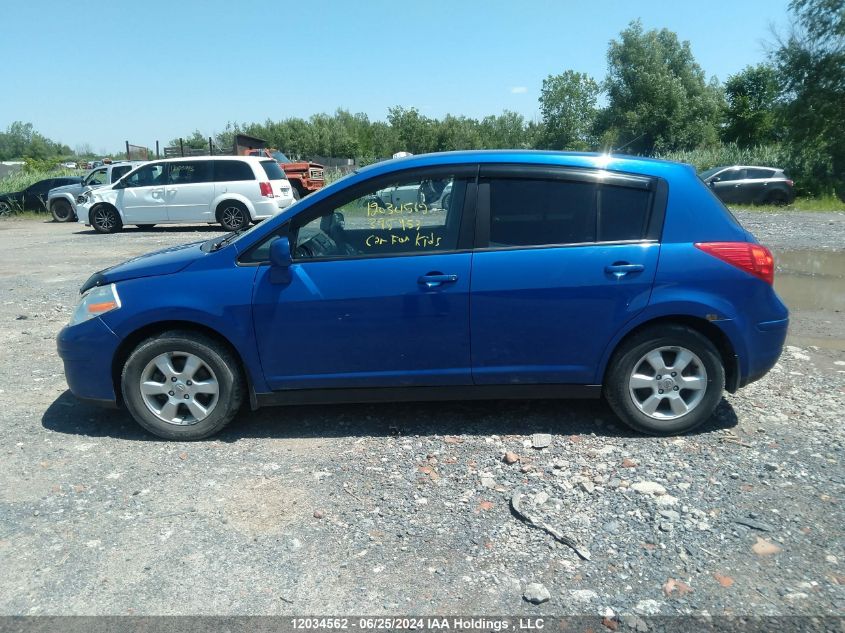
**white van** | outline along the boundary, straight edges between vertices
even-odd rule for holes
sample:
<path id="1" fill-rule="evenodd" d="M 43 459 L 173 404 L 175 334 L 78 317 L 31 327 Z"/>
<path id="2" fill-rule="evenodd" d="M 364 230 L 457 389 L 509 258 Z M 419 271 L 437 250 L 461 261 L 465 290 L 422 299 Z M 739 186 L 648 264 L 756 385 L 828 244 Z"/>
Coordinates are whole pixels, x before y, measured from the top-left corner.
<path id="1" fill-rule="evenodd" d="M 189 223 L 219 223 L 227 230 L 239 230 L 249 224 L 272 216 L 294 203 L 292 188 L 275 159 L 241 156 L 217 156 L 166 159 L 150 162 L 133 170 L 111 185 L 85 192 L 77 200 L 78 222 L 91 226 L 99 233 L 115 233 L 125 225 L 130 223 L 145 229 L 158 224 Z"/>

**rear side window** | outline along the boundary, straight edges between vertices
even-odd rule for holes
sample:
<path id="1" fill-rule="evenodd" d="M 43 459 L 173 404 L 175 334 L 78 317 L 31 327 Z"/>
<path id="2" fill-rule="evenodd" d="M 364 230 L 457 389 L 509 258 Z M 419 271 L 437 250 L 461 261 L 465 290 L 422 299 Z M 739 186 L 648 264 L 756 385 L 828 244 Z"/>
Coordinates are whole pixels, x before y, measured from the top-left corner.
<path id="1" fill-rule="evenodd" d="M 256 180 L 253 171 L 250 165 L 244 161 L 220 160 L 222 161 L 214 161 L 214 178 L 215 182 L 224 182 L 237 181 Z"/>
<path id="2" fill-rule="evenodd" d="M 264 161 L 261 161 L 261 165 L 269 180 L 284 180 L 286 177 L 282 169 L 276 161 L 272 160 L 268 160 Z"/>
<path id="3" fill-rule="evenodd" d="M 597 222 L 598 230 L 597 241 L 620 241 L 641 239 L 646 233 L 651 203 L 651 193 L 646 190 L 612 186 L 601 186 L 599 194 L 599 210 Z"/>
<path id="4" fill-rule="evenodd" d="M 596 239 L 595 223 L 596 211 L 596 185 L 591 183 L 549 180 L 495 179 L 490 181 L 491 209 L 490 246 L 519 246 L 592 242 Z"/>

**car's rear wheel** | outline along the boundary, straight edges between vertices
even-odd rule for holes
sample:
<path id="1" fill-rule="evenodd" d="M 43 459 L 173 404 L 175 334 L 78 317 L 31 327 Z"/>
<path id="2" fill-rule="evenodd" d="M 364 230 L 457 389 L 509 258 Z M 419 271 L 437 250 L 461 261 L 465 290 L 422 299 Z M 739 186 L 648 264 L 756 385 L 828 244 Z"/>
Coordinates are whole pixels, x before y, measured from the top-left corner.
<path id="1" fill-rule="evenodd" d="M 642 331 L 623 343 L 613 356 L 605 379 L 604 392 L 611 407 L 623 422 L 635 429 L 649 434 L 666 435 L 688 432 L 709 419 L 721 399 L 725 383 L 725 373 L 718 350 L 707 338 L 695 330 L 681 325 L 667 324 Z"/>
<path id="2" fill-rule="evenodd" d="M 766 199 L 766 203 L 771 205 L 782 206 L 788 204 L 788 195 L 784 192 L 779 190 L 775 190 L 770 192 Z"/>
<path id="3" fill-rule="evenodd" d="M 190 331 L 170 331 L 142 342 L 130 355 L 123 368 L 121 376 L 121 389 L 124 401 L 132 417 L 143 427 L 159 437 L 176 440 L 199 440 L 217 433 L 236 416 L 243 400 L 245 387 L 238 360 L 227 346 L 210 337 Z"/>
<path id="4" fill-rule="evenodd" d="M 226 231 L 234 231 L 244 228 L 249 225 L 250 217 L 246 208 L 242 203 L 234 201 L 225 201 L 219 205 L 217 212 L 217 219 Z"/>
<path id="5" fill-rule="evenodd" d="M 54 201 L 50 209 L 53 219 L 57 222 L 68 222 L 73 218 L 74 214 L 71 204 L 66 199 L 59 199 Z"/>
<path id="6" fill-rule="evenodd" d="M 291 182 L 292 192 L 292 193 L 294 200 L 300 200 L 303 196 L 300 192 L 300 188 L 295 184 Z"/>
<path id="7" fill-rule="evenodd" d="M 91 210 L 89 220 L 91 225 L 97 232 L 107 234 L 118 232 L 123 228 L 122 220 L 115 208 L 104 204 L 102 204 Z"/>

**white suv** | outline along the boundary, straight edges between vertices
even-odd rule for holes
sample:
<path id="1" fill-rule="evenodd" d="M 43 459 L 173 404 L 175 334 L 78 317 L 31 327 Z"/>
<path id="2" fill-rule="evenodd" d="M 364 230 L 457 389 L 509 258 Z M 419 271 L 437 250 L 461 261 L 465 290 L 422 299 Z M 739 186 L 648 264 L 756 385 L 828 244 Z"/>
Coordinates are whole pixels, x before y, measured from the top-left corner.
<path id="1" fill-rule="evenodd" d="M 128 223 L 147 229 L 155 224 L 176 223 L 219 223 L 227 230 L 238 230 L 253 222 L 270 217 L 291 205 L 294 201 L 291 185 L 276 161 L 264 158 L 236 156 L 218 156 L 165 159 L 151 162 L 135 169 L 111 185 L 82 193 L 77 201 L 78 222 L 92 226 L 99 233 L 115 233 Z"/>

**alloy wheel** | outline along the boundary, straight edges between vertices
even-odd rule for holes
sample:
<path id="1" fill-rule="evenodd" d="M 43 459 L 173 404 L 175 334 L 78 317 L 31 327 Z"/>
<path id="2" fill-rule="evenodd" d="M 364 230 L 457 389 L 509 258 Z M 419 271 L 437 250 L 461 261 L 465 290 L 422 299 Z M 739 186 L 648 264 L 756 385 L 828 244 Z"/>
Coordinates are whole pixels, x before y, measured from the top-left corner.
<path id="1" fill-rule="evenodd" d="M 200 357 L 190 353 L 177 351 L 161 354 L 150 360 L 142 372 L 139 387 L 145 405 L 160 421 L 181 426 L 196 424 L 210 415 L 219 401 L 220 385 L 212 369 Z"/>
<path id="2" fill-rule="evenodd" d="M 629 393 L 635 406 L 644 414 L 656 420 L 672 421 L 690 413 L 700 404 L 706 392 L 708 384 L 706 368 L 698 356 L 686 348 L 678 346 L 663 346 L 648 352 L 635 363 L 629 379 Z"/>

